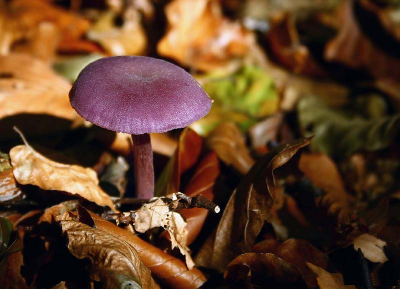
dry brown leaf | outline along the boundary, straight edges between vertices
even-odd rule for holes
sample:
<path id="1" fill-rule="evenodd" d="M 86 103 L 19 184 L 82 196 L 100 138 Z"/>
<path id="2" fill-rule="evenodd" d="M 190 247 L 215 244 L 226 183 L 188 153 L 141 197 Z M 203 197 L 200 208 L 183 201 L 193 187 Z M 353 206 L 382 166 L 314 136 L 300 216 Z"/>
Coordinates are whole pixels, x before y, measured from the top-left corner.
<path id="1" fill-rule="evenodd" d="M 133 6 L 130 9 L 126 10 L 123 16 L 123 24 L 120 28 L 115 26 L 115 20 L 118 15 L 111 11 L 104 12 L 97 21 L 97 22 L 93 24 L 87 33 L 87 36 L 90 40 L 98 42 L 106 51 L 109 55 L 134 55 L 141 54 L 145 51 L 147 44 L 146 36 L 142 27 L 140 14 Z"/>
<path id="2" fill-rule="evenodd" d="M 375 46 L 373 42 L 364 35 L 355 17 L 354 6 L 354 1 L 343 1 L 339 11 L 339 18 L 342 25 L 337 36 L 328 42 L 325 48 L 324 56 L 326 60 L 333 62 L 338 62 L 355 69 L 363 69 L 368 71 L 374 78 L 390 78 L 398 80 L 400 79 L 400 71 L 398 68 L 400 65 L 400 59 L 391 56 L 385 53 L 379 48 Z"/>
<path id="3" fill-rule="evenodd" d="M 237 126 L 233 123 L 222 123 L 215 129 L 211 132 L 207 138 L 207 145 L 216 152 L 219 158 L 227 165 L 232 165 L 236 169 L 242 174 L 246 174 L 254 164 L 254 159 L 250 155 L 248 151 L 242 134 Z"/>
<path id="4" fill-rule="evenodd" d="M 21 199 L 24 195 L 21 189 L 16 182 L 12 170 L 12 168 L 7 155 L 0 154 L 0 204 L 14 201 L 15 200 Z"/>
<path id="5" fill-rule="evenodd" d="M 75 211 L 78 205 L 78 201 L 76 200 L 69 200 L 71 201 L 66 201 L 46 209 L 39 219 L 38 223 L 44 222 L 53 223 L 53 222 L 58 220 L 59 217 L 67 213 L 68 212 Z"/>
<path id="6" fill-rule="evenodd" d="M 168 4 L 165 11 L 169 26 L 167 33 L 158 44 L 157 50 L 160 55 L 173 58 L 183 65 L 196 69 L 208 71 L 231 66 L 236 66 L 235 60 L 240 59 L 248 53 L 250 45 L 255 42 L 254 35 L 242 27 L 239 23 L 230 21 L 223 17 L 219 1 L 212 0 L 175 0 Z"/>
<path id="7" fill-rule="evenodd" d="M 338 273 L 330 273 L 321 268 L 310 263 L 307 263 L 308 267 L 317 275 L 317 279 L 318 283 L 320 289 L 356 289 L 356 287 L 352 285 L 344 285 L 343 280 L 342 274 Z"/>
<path id="8" fill-rule="evenodd" d="M 75 221 L 61 221 L 63 232 L 67 234 L 68 238 L 68 248 L 73 255 L 80 259 L 88 258 L 91 264 L 90 277 L 96 281 L 100 281 L 104 284 L 105 288 L 115 289 L 126 288 L 159 288 L 152 278 L 150 270 L 144 266 L 133 246 L 121 239 L 104 231 L 89 226 L 83 223 Z"/>
<path id="9" fill-rule="evenodd" d="M 37 152 L 27 144 L 16 146 L 10 150 L 10 157 L 14 175 L 19 184 L 28 184 L 37 186 L 45 190 L 54 190 L 66 192 L 73 195 L 77 195 L 90 201 L 95 203 L 100 206 L 108 206 L 116 211 L 113 203 L 111 199 L 98 185 L 99 182 L 95 171 L 90 168 L 85 168 L 75 165 L 69 165 L 58 163 L 47 158 Z"/>
<path id="10" fill-rule="evenodd" d="M 4 278 L 0 278 L 0 288 L 5 289 L 27 289 L 30 287 L 26 284 L 26 280 L 21 276 L 21 265 L 22 267 L 24 263 L 23 260 L 23 255 L 21 251 L 20 251 L 10 255 L 7 260 L 8 264 L 6 274 Z"/>
<path id="11" fill-rule="evenodd" d="M 238 255 L 242 253 L 250 252 L 260 231 L 270 215 L 270 210 L 274 201 L 277 189 L 275 181 L 274 170 L 282 166 L 290 160 L 297 152 L 301 148 L 309 144 L 312 138 L 303 138 L 278 147 L 256 162 L 249 172 L 231 195 L 218 226 L 211 252 L 207 251 L 210 256 L 202 266 L 212 268 L 221 271 L 225 270 L 227 264 Z"/>
<path id="12" fill-rule="evenodd" d="M 28 43 L 28 47 L 32 42 L 35 42 L 35 36 L 37 36 L 42 24 L 46 25 L 51 24 L 59 33 L 61 42 L 80 38 L 89 26 L 89 22 L 76 14 L 56 7 L 47 1 L 31 0 L 14 0 L 9 3 L 4 12 L 4 15 L 0 16 L 0 50 L 1 54 L 8 54 L 15 44 Z M 31 46 L 27 48 L 34 53 Z"/>
<path id="13" fill-rule="evenodd" d="M 254 245 L 253 250 L 256 253 L 271 253 L 299 269 L 303 279 L 307 284 L 309 288 L 317 288 L 317 281 L 314 274 L 307 265 L 306 262 L 309 262 L 324 269 L 328 269 L 328 266 L 331 265 L 328 256 L 320 251 L 305 240 L 295 239 L 290 239 L 283 243 L 280 243 L 275 240 L 266 240 Z"/>
<path id="14" fill-rule="evenodd" d="M 69 129 L 71 126 L 71 122 L 80 123 L 84 122 L 77 114 L 71 106 L 69 102 L 68 93 L 71 87 L 69 83 L 54 73 L 49 66 L 39 60 L 23 54 L 11 54 L 7 56 L 0 56 L 0 119 L 24 114 L 41 115 L 41 114 L 61 119 L 59 121 L 55 119 L 46 123 L 46 127 L 39 130 L 39 126 L 37 122 L 32 124 L 26 120 L 21 124 L 21 128 L 29 127 L 29 130 L 25 128 L 29 135 L 38 134 L 43 134 L 43 129 L 47 132 L 51 132 Z M 1 138 L 6 139 L 15 137 L 10 128 L 5 134 L 3 130 L 8 129 L 3 125 L 1 131 Z M 16 125 L 13 121 L 12 125 Z"/>
<path id="15" fill-rule="evenodd" d="M 353 242 L 354 248 L 357 252 L 360 248 L 365 258 L 372 262 L 379 263 L 384 263 L 389 260 L 388 259 L 385 254 L 383 249 L 386 245 L 386 242 L 375 237 L 369 234 L 364 234 L 360 236 L 353 240 Z"/>
<path id="16" fill-rule="evenodd" d="M 161 198 L 159 198 L 152 202 L 143 204 L 142 207 L 135 211 L 135 231 L 143 233 L 153 228 L 162 227 L 169 233 L 172 248 L 177 247 L 186 259 L 186 263 L 189 269 L 194 268 L 194 263 L 190 256 L 189 249 L 186 245 L 187 241 L 188 232 L 186 229 L 186 223 L 180 214 L 175 212 L 172 212 L 168 204 L 164 202 Z"/>
<path id="17" fill-rule="evenodd" d="M 168 254 L 156 247 L 155 247 L 129 232 L 120 228 L 96 215 L 88 211 L 79 212 L 81 217 L 83 213 L 89 214 L 92 221 L 97 229 L 105 231 L 116 236 L 132 245 L 136 250 L 145 266 L 149 268 L 154 276 L 163 283 L 172 288 L 183 289 L 193 289 L 198 288 L 203 285 L 206 280 L 206 278 L 201 271 L 195 268 L 188 270 L 184 262 Z"/>
<path id="18" fill-rule="evenodd" d="M 202 159 L 185 190 L 185 194 L 190 197 L 194 197 L 201 194 L 204 197 L 213 202 L 215 192 L 214 191 L 214 187 L 216 180 L 220 174 L 220 165 L 217 157 L 215 153 L 211 152 Z M 200 233 L 201 230 L 204 225 L 208 212 L 207 210 L 199 208 L 193 208 L 189 209 L 185 209 L 178 211 L 185 219 L 187 223 L 186 229 L 188 232 L 187 244 L 190 245 Z"/>

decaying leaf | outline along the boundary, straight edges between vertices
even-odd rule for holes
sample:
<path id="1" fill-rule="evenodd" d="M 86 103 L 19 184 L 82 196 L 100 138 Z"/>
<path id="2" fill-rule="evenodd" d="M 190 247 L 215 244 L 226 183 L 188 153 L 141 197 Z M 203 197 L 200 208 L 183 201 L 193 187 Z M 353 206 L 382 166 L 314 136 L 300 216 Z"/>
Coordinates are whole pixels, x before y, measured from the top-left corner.
<path id="1" fill-rule="evenodd" d="M 342 274 L 338 273 L 330 273 L 326 271 L 321 268 L 310 263 L 307 263 L 308 267 L 317 275 L 317 279 L 319 287 L 319 288 L 324 289 L 356 289 L 356 287 L 352 285 L 344 285 L 343 280 Z"/>
<path id="2" fill-rule="evenodd" d="M 159 198 L 152 202 L 143 204 L 142 207 L 135 212 L 135 230 L 138 232 L 143 233 L 153 228 L 162 227 L 167 231 L 168 231 L 171 239 L 171 244 L 172 248 L 176 247 L 180 250 L 181 254 L 185 255 L 187 265 L 189 269 L 193 269 L 194 263 L 190 256 L 189 249 L 186 245 L 187 241 L 187 236 L 186 223 L 180 214 L 175 212 L 172 212 L 168 204 L 164 202 L 161 198 Z"/>
<path id="3" fill-rule="evenodd" d="M 9 156 L 0 152 L 0 204 L 3 203 L 11 202 L 15 200 L 21 199 L 24 195 L 21 189 L 16 182 L 13 174 L 11 165 L 9 160 Z"/>
<path id="4" fill-rule="evenodd" d="M 154 195 L 157 196 L 171 195 L 180 191 L 180 181 L 181 175 L 193 166 L 198 161 L 203 144 L 202 138 L 193 130 L 189 128 L 184 129 L 179 138 L 178 146 L 175 150 L 175 152 L 164 169 L 155 186 L 155 190 Z"/>
<path id="5" fill-rule="evenodd" d="M 289 286 L 292 288 L 306 288 L 305 284 L 301 277 L 299 270 L 294 266 L 286 262 L 280 258 L 272 254 L 266 253 L 247 253 L 239 256 L 229 263 L 224 274 L 225 281 L 236 288 L 279 288 Z"/>
<path id="6" fill-rule="evenodd" d="M 189 270 L 184 262 L 166 253 L 160 249 L 146 242 L 130 232 L 122 229 L 96 215 L 95 214 L 85 210 L 81 210 L 79 214 L 81 222 L 86 219 L 88 214 L 91 221 L 97 229 L 107 232 L 128 243 L 134 247 L 138 253 L 140 258 L 145 266 L 149 268 L 154 276 L 163 283 L 172 288 L 185 289 L 195 289 L 200 287 L 206 280 L 206 278 L 201 271 L 196 268 Z"/>
<path id="7" fill-rule="evenodd" d="M 41 114 L 64 120 L 67 124 L 56 121 L 50 121 L 46 123 L 46 127 L 40 126 L 37 121 L 34 125 L 26 120 L 22 122 L 20 128 L 28 127 L 27 131 L 29 135 L 38 134 L 44 134 L 44 131 L 39 131 L 38 127 L 48 132 L 54 132 L 71 128 L 71 122 L 81 123 L 82 120 L 73 109 L 69 103 L 68 94 L 70 87 L 69 83 L 54 73 L 46 64 L 39 60 L 24 54 L 11 54 L 6 56 L 0 56 L 0 118 L 4 120 L 5 118 L 24 114 L 41 115 Z M 1 139 L 7 140 L 16 136 L 10 131 L 4 132 L 6 128 L 2 127 L 1 134 Z M 9 126 L 17 125 L 15 121 Z"/>
<path id="8" fill-rule="evenodd" d="M 120 27 L 115 26 L 115 20 L 117 19 L 118 15 L 111 11 L 104 12 L 99 18 L 96 23 L 93 24 L 87 33 L 87 37 L 91 40 L 98 42 L 106 51 L 109 55 L 134 55 L 141 54 L 145 51 L 147 44 L 147 39 L 141 24 L 141 17 L 139 12 L 132 6 L 129 6 L 124 12 L 122 17 L 123 21 L 123 25 Z"/>
<path id="9" fill-rule="evenodd" d="M 9 220 L 0 217 L 0 280 L 2 280 L 5 274 L 9 271 L 8 258 L 15 253 L 22 250 L 22 242 L 18 235 L 14 230 L 12 224 Z M 17 265 L 16 263 L 12 265 Z"/>
<path id="10" fill-rule="evenodd" d="M 26 184 L 35 185 L 45 190 L 56 190 L 79 196 L 95 203 L 100 206 L 108 206 L 114 210 L 116 210 L 111 199 L 98 185 L 99 182 L 96 173 L 90 168 L 85 168 L 75 165 L 69 165 L 58 163 L 47 158 L 37 152 L 25 142 L 27 145 L 20 145 L 15 147 L 10 150 L 10 157 L 14 175 L 19 184 Z"/>
<path id="11" fill-rule="evenodd" d="M 354 249 L 357 251 L 360 248 L 365 258 L 372 262 L 379 263 L 384 263 L 389 260 L 388 259 L 385 254 L 384 249 L 385 245 L 386 247 L 386 242 L 375 237 L 369 234 L 364 234 L 360 236 L 353 240 Z"/>
<path id="12" fill-rule="evenodd" d="M 266 145 L 270 142 L 277 141 L 278 137 L 278 133 L 282 123 L 284 115 L 281 113 L 275 113 L 275 114 L 256 124 L 252 126 L 249 130 L 249 134 L 252 146 L 255 149 L 262 147 Z"/>
<path id="13" fill-rule="evenodd" d="M 355 5 L 353 1 L 343 1 L 339 10 L 339 16 L 341 27 L 338 35 L 329 42 L 325 49 L 325 59 L 332 62 L 338 62 L 356 69 L 366 69 L 374 78 L 390 78 L 398 80 L 400 79 L 400 72 L 398 68 L 400 64 L 400 59 L 391 56 L 383 52 L 380 48 L 376 47 L 372 41 L 365 36 L 358 23 L 355 17 L 354 5 Z"/>
<path id="14" fill-rule="evenodd" d="M 283 243 L 280 243 L 275 240 L 266 240 L 259 243 L 253 247 L 254 252 L 259 253 L 271 253 L 297 268 L 300 272 L 302 277 L 309 288 L 317 288 L 317 282 L 315 275 L 307 265 L 306 262 L 311 263 L 326 270 L 330 269 L 333 267 L 327 255 L 323 253 L 313 246 L 306 240 L 295 239 L 291 239 Z"/>
<path id="15" fill-rule="evenodd" d="M 183 65 L 202 70 L 229 69 L 230 66 L 237 66 L 237 60 L 244 57 L 248 52 L 250 47 L 254 41 L 254 35 L 250 32 L 245 30 L 239 23 L 230 21 L 223 17 L 219 1 L 205 0 L 194 1 L 176 0 L 168 4 L 165 11 L 169 26 L 167 33 L 158 44 L 157 50 L 160 55 L 173 58 Z"/>
<path id="16" fill-rule="evenodd" d="M 278 147 L 269 153 L 257 162 L 255 164 L 236 189 L 229 200 L 217 229 L 209 264 L 204 265 L 218 270 L 223 271 L 228 263 L 236 256 L 241 253 L 250 252 L 253 245 L 264 223 L 268 219 L 275 196 L 276 188 L 274 170 L 289 161 L 298 150 L 307 145 L 311 140 L 311 138 L 304 138 Z"/>
<path id="17" fill-rule="evenodd" d="M 326 153 L 331 156 L 348 156 L 361 150 L 370 151 L 374 151 L 387 148 L 396 137 L 399 130 L 400 115 L 387 116 L 376 119 L 366 119 L 356 115 L 346 115 L 344 112 L 330 108 L 325 102 L 320 99 L 313 97 L 308 97 L 300 100 L 298 107 L 298 113 L 299 123 L 305 134 L 309 134 L 316 135 L 311 147 L 317 151 Z"/>
<path id="18" fill-rule="evenodd" d="M 203 158 L 185 189 L 185 194 L 190 197 L 201 195 L 211 201 L 213 201 L 215 193 L 216 194 L 214 186 L 217 179 L 220 173 L 220 166 L 219 161 L 215 153 L 211 152 Z M 186 229 L 188 233 L 187 240 L 187 245 L 190 245 L 200 233 L 201 230 L 204 225 L 208 212 L 207 210 L 200 208 L 193 208 L 189 209 L 183 209 L 178 212 L 185 218 L 187 224 Z"/>
<path id="19" fill-rule="evenodd" d="M 215 151 L 220 159 L 227 165 L 231 165 L 241 173 L 246 174 L 254 164 L 254 160 L 250 155 L 245 144 L 243 137 L 240 131 L 237 126 L 233 123 L 222 123 L 208 135 L 206 142 L 209 147 Z"/>
<path id="20" fill-rule="evenodd" d="M 67 234 L 68 238 L 68 248 L 73 255 L 80 259 L 89 258 L 91 265 L 90 275 L 92 279 L 102 282 L 106 288 L 115 289 L 126 288 L 159 288 L 152 278 L 150 270 L 141 262 L 138 254 L 131 244 L 104 231 L 93 228 L 83 223 L 75 221 L 66 220 L 61 222 L 63 232 Z"/>

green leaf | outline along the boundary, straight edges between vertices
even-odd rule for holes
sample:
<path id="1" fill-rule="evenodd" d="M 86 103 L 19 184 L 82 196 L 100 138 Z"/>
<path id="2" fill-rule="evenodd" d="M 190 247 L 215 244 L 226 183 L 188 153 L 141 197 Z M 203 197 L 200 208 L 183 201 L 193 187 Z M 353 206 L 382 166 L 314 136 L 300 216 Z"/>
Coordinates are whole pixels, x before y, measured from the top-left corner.
<path id="1" fill-rule="evenodd" d="M 253 66 L 245 66 L 232 75 L 210 74 L 200 79 L 199 80 L 205 90 L 209 95 L 215 101 L 210 113 L 194 126 L 196 131 L 199 127 L 199 134 L 206 134 L 215 127 L 222 121 L 232 121 L 238 124 L 241 128 L 245 130 L 257 120 L 273 113 L 277 110 L 279 98 L 278 93 L 272 80 L 261 68 Z"/>
<path id="2" fill-rule="evenodd" d="M 10 255 L 21 250 L 22 250 L 22 242 L 17 234 L 13 231 L 13 227 L 12 223 L 8 220 L 0 217 L 0 279 L 6 273 L 8 264 L 7 259 Z"/>
<path id="3" fill-rule="evenodd" d="M 370 151 L 374 151 L 384 149 L 390 145 L 397 135 L 400 127 L 400 115 L 389 116 L 369 120 L 356 115 L 347 115 L 344 111 L 332 109 L 319 99 L 314 97 L 300 99 L 298 106 L 298 113 L 299 123 L 305 135 L 316 135 L 310 147 L 315 151 L 323 152 L 334 157 L 343 156 L 347 156 L 361 150 Z"/>
<path id="4" fill-rule="evenodd" d="M 87 55 L 70 57 L 58 60 L 53 66 L 56 72 L 63 76 L 70 81 L 74 82 L 83 68 L 92 62 L 99 59 L 103 57 L 103 55 L 96 53 Z"/>

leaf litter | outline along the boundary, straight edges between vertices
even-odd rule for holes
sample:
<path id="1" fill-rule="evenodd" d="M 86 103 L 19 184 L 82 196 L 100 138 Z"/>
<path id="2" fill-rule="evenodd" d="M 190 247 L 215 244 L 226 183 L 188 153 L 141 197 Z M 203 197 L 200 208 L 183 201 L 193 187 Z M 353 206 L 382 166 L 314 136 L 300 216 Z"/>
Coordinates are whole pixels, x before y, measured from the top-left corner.
<path id="1" fill-rule="evenodd" d="M 266 288 L 395 288 L 400 280 L 398 195 L 400 166 L 398 146 L 399 72 L 398 4 L 394 1 L 278 1 L 171 1 L 63 1 L 13 0 L 0 3 L 0 206 L 1 227 L 0 287 L 13 288 Z M 129 135 L 108 133 L 83 121 L 69 105 L 68 91 L 82 67 L 95 59 L 112 55 L 144 55 L 172 61 L 193 74 L 214 101 L 210 114 L 189 128 L 152 136 L 156 182 L 156 200 L 132 199 L 134 185 Z M 19 126 L 31 144 L 19 145 L 12 126 Z"/>

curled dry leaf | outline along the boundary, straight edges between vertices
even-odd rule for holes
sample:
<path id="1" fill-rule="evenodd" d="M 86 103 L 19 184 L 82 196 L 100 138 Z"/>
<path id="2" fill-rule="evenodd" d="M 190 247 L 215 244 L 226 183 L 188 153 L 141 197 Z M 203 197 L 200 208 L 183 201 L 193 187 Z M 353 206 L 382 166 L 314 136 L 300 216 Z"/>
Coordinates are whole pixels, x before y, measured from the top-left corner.
<path id="1" fill-rule="evenodd" d="M 310 263 L 307 263 L 307 266 L 317 275 L 317 279 L 318 283 L 320 289 L 356 289 L 356 287 L 352 285 L 344 285 L 343 281 L 343 277 L 342 274 L 338 273 L 330 273 L 321 268 Z"/>
<path id="2" fill-rule="evenodd" d="M 385 254 L 384 249 L 385 245 L 386 247 L 386 242 L 375 237 L 369 234 L 364 234 L 360 236 L 353 240 L 354 249 L 357 251 L 360 248 L 365 258 L 372 262 L 379 263 L 384 263 L 389 260 L 388 259 Z"/>
<path id="3" fill-rule="evenodd" d="M 77 195 L 90 201 L 95 203 L 100 206 L 108 206 L 115 211 L 116 210 L 111 199 L 98 185 L 99 182 L 96 173 L 90 168 L 85 168 L 75 165 L 69 165 L 58 163 L 47 158 L 37 152 L 27 144 L 16 146 L 10 150 L 10 157 L 14 175 L 19 184 L 27 184 L 34 185 L 46 190 L 54 190 L 66 192 L 73 195 Z"/>
<path id="4" fill-rule="evenodd" d="M 354 6 L 354 1 L 343 1 L 339 10 L 339 16 L 341 27 L 338 35 L 334 38 L 326 45 L 324 57 L 328 61 L 341 63 L 356 69 L 366 69 L 374 78 L 390 78 L 400 80 L 400 71 L 398 68 L 400 65 L 400 59 L 385 54 L 381 49 L 376 47 L 363 33 L 355 17 Z"/>
<path id="5" fill-rule="evenodd" d="M 90 277 L 96 281 L 102 282 L 105 288 L 115 289 L 126 288 L 159 288 L 152 278 L 150 270 L 141 262 L 137 252 L 132 245 L 117 237 L 104 231 L 93 228 L 81 222 L 67 220 L 61 222 L 63 232 L 67 234 L 68 238 L 68 248 L 73 255 L 80 259 L 88 258 L 91 264 Z"/>
<path id="6" fill-rule="evenodd" d="M 299 269 L 302 277 L 309 288 L 317 288 L 317 281 L 313 272 L 307 265 L 306 262 L 309 262 L 326 270 L 333 265 L 331 265 L 328 256 L 320 251 L 305 240 L 295 239 L 290 239 L 283 243 L 280 243 L 275 240 L 266 240 L 257 244 L 253 247 L 253 251 L 257 253 L 271 253 Z"/>
<path id="7" fill-rule="evenodd" d="M 193 130 L 189 128 L 185 128 L 181 134 L 179 140 L 178 145 L 173 156 L 170 159 L 167 165 L 158 179 L 155 187 L 155 191 L 154 195 L 157 196 L 171 195 L 180 191 L 180 181 L 181 175 L 193 166 L 197 162 L 200 155 L 203 144 L 202 138 Z"/>
<path id="8" fill-rule="evenodd" d="M 222 123 L 215 129 L 211 132 L 206 141 L 208 146 L 215 151 L 220 159 L 227 165 L 231 165 L 241 173 L 246 174 L 254 164 L 254 160 L 250 155 L 248 151 L 242 134 L 238 128 L 234 123 Z"/>
<path id="9" fill-rule="evenodd" d="M 168 204 L 164 202 L 161 198 L 159 198 L 152 202 L 143 204 L 142 207 L 135 212 L 135 223 L 134 227 L 137 232 L 143 233 L 153 228 L 162 227 L 167 231 L 168 231 L 171 239 L 171 244 L 172 248 L 177 247 L 184 256 L 185 256 L 187 265 L 189 269 L 193 269 L 194 263 L 189 252 L 189 248 L 186 246 L 188 233 L 186 229 L 186 223 L 180 214 L 175 212 L 172 212 Z"/>
<path id="10" fill-rule="evenodd" d="M 204 266 L 223 271 L 228 263 L 236 256 L 241 253 L 250 252 L 253 245 L 265 221 L 267 221 L 275 198 L 276 188 L 274 170 L 288 162 L 299 149 L 309 144 L 312 138 L 304 138 L 278 147 L 256 162 L 249 172 L 233 193 L 229 200 L 219 224 L 217 228 L 215 239 L 212 248 L 211 258 L 208 259 L 208 264 L 201 264 Z"/>
<path id="11" fill-rule="evenodd" d="M 214 199 L 214 187 L 216 180 L 220 174 L 220 165 L 217 157 L 215 153 L 211 152 L 203 158 L 185 189 L 185 194 L 190 197 L 201 195 L 211 201 Z M 187 223 L 186 228 L 188 232 L 187 243 L 189 246 L 196 238 L 199 235 L 208 214 L 208 210 L 197 208 L 192 208 L 190 209 L 183 209 L 178 212 L 185 218 Z"/>
<path id="12" fill-rule="evenodd" d="M 225 281 L 231 285 L 235 285 L 235 288 L 270 288 L 268 287 L 274 288 L 290 286 L 289 288 L 306 288 L 299 271 L 296 267 L 286 262 L 280 258 L 272 254 L 266 253 L 247 253 L 239 256 L 229 263 L 224 274 Z"/>
<path id="13" fill-rule="evenodd" d="M 235 60 L 242 58 L 248 53 L 249 48 L 255 40 L 254 35 L 250 32 L 245 30 L 239 23 L 230 21 L 223 17 L 219 1 L 205 0 L 194 1 L 176 0 L 168 4 L 165 11 L 169 26 L 167 33 L 158 43 L 157 50 L 160 55 L 173 58 L 183 65 L 202 70 L 229 69 L 229 66 L 236 66 Z"/>
<path id="14" fill-rule="evenodd" d="M 120 228 L 96 215 L 95 214 L 85 210 L 80 210 L 79 214 L 81 221 L 82 221 L 88 213 L 92 223 L 99 230 L 105 231 L 130 244 L 135 248 L 145 266 L 149 268 L 154 276 L 163 283 L 171 288 L 186 289 L 193 289 L 198 288 L 203 285 L 206 280 L 206 278 L 201 271 L 195 268 L 188 270 L 184 262 L 168 254 L 156 247 L 155 247 L 129 232 Z"/>

